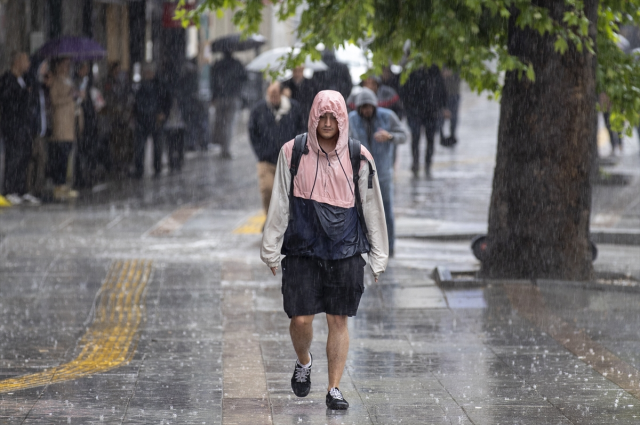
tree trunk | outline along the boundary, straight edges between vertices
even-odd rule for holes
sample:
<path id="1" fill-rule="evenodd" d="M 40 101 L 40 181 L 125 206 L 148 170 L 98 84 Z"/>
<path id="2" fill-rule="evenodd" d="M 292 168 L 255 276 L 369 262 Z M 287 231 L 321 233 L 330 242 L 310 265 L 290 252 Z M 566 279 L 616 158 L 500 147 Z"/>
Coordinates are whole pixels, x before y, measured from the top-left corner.
<path id="1" fill-rule="evenodd" d="M 562 55 L 554 51 L 554 37 L 515 27 L 517 11 L 513 12 L 509 27 L 509 52 L 534 66 L 536 77 L 533 83 L 513 72 L 506 73 L 502 96 L 497 155 L 489 217 L 488 257 L 482 264 L 482 275 L 495 278 L 552 278 L 572 280 L 589 280 L 593 272 L 589 239 L 589 226 L 591 203 L 590 176 L 593 152 L 590 145 L 596 126 L 595 57 L 584 49 L 581 53 L 570 43 L 569 49 Z M 553 18 L 560 23 L 567 6 L 562 0 L 533 0 L 536 4 L 549 9 Z M 591 23 L 590 34 L 595 41 L 598 0 L 584 0 L 585 12 Z"/>

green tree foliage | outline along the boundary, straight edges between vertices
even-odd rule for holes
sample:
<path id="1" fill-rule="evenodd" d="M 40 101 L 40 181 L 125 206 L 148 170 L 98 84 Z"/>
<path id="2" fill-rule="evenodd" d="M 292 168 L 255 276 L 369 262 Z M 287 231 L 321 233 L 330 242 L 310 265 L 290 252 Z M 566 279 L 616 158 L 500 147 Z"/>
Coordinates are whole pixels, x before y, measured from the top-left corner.
<path id="1" fill-rule="evenodd" d="M 233 13 L 233 22 L 247 34 L 258 32 L 264 6 L 270 2 L 277 8 L 279 19 L 284 20 L 295 15 L 297 10 L 303 9 L 297 35 L 301 45 L 301 53 L 297 58 L 289 57 L 289 66 L 302 62 L 306 55 L 319 59 L 319 53 L 315 47 L 318 43 L 336 47 L 369 39 L 368 48 L 373 52 L 374 73 L 390 62 L 398 63 L 404 58 L 406 62 L 405 75 L 418 66 L 435 64 L 457 70 L 473 89 L 479 92 L 487 91 L 500 96 L 504 71 L 517 71 L 521 77 L 535 81 L 535 70 L 531 65 L 509 54 L 507 49 L 509 17 L 518 10 L 517 26 L 555 36 L 555 50 L 564 53 L 572 43 L 579 49 L 586 49 L 597 53 L 597 76 L 598 90 L 607 94 L 611 101 L 612 119 L 614 126 L 621 130 L 626 122 L 636 126 L 640 120 L 640 59 L 622 52 L 616 45 L 619 26 L 626 24 L 640 25 L 640 0 L 600 0 L 598 26 L 591 25 L 583 12 L 582 0 L 564 0 L 570 11 L 565 13 L 561 21 L 550 18 L 548 10 L 536 5 L 536 0 L 245 0 L 205 0 L 193 11 L 178 10 L 177 17 L 185 23 L 192 19 L 196 21 L 205 11 L 214 10 L 220 16 L 227 10 Z M 406 40 L 412 40 L 408 56 L 404 49 Z"/>

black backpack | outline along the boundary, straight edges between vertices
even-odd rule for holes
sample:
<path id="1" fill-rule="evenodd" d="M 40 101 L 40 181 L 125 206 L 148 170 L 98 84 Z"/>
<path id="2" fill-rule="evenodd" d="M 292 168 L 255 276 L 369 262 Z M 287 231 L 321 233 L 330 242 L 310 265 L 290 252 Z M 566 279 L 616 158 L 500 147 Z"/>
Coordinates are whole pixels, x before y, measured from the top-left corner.
<path id="1" fill-rule="evenodd" d="M 348 146 L 353 173 L 355 203 L 360 223 L 365 234 L 369 234 L 364 217 L 362 206 L 362 202 L 359 187 L 359 173 L 361 160 L 366 160 L 369 166 L 368 185 L 368 189 L 372 189 L 373 185 L 373 177 L 375 173 L 370 161 L 361 153 L 361 142 L 350 137 L 348 138 Z M 307 146 L 307 133 L 303 133 L 295 137 L 290 166 L 291 179 L 289 197 L 291 200 L 293 196 L 294 179 L 297 174 L 302 155 L 308 154 L 309 150 Z"/>

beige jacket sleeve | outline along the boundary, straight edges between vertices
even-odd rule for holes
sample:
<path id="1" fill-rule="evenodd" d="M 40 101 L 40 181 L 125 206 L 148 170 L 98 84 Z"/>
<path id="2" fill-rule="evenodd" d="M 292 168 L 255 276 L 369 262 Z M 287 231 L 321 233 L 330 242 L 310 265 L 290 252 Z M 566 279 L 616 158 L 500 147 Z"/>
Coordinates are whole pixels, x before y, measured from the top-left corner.
<path id="1" fill-rule="evenodd" d="M 279 266 L 284 234 L 288 226 L 289 214 L 289 190 L 291 178 L 288 163 L 284 149 L 281 149 L 278 159 L 269 209 L 264 227 L 260 257 L 270 267 L 275 267 Z"/>
<path id="2" fill-rule="evenodd" d="M 289 166 L 284 150 L 281 150 L 278 160 L 271 200 L 264 228 L 260 257 L 270 267 L 279 267 L 284 234 L 288 226 L 289 214 L 289 190 L 291 178 Z M 360 176 L 359 185 L 365 219 L 368 231 L 368 239 L 370 244 L 369 263 L 375 278 L 385 271 L 388 259 L 388 240 L 384 210 L 377 174 L 373 176 L 373 188 L 368 190 L 368 181 L 369 169 L 368 164 L 363 163 L 360 169 Z M 371 160 L 372 165 L 375 171 L 375 163 Z"/>
<path id="3" fill-rule="evenodd" d="M 367 235 L 370 246 L 370 251 L 368 255 L 369 264 L 375 278 L 385 271 L 388 261 L 389 243 L 383 204 L 377 173 L 373 177 L 373 186 L 370 190 L 368 187 L 368 181 L 369 167 L 367 163 L 362 163 L 360 169 L 360 176 L 359 185 L 363 208 L 364 215 L 367 226 L 368 233 Z M 371 163 L 374 170 L 376 166 L 372 158 Z"/>

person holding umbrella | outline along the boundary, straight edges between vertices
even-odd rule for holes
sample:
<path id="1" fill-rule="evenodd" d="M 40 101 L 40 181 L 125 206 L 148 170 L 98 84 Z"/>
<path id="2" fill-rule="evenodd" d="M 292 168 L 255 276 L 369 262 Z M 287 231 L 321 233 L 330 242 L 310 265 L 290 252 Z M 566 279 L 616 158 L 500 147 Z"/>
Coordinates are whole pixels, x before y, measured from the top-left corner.
<path id="1" fill-rule="evenodd" d="M 77 197 L 78 193 L 70 187 L 72 182 L 67 181 L 67 175 L 69 156 L 72 151 L 76 136 L 76 99 L 78 94 L 69 75 L 71 62 L 69 58 L 58 58 L 50 61 L 53 74 L 53 78 L 50 89 L 50 94 L 53 122 L 52 136 L 48 148 L 48 174 L 54 185 L 54 199 L 63 200 Z"/>
<path id="2" fill-rule="evenodd" d="M 224 57 L 213 65 L 210 72 L 210 89 L 213 103 L 215 107 L 215 119 L 213 133 L 213 143 L 221 145 L 221 157 L 225 159 L 231 159 L 230 146 L 230 142 L 233 136 L 233 130 L 236 114 L 239 107 L 241 90 L 248 78 L 247 73 L 243 65 L 236 59 L 232 56 L 232 51 L 228 49 L 223 52 Z"/>

